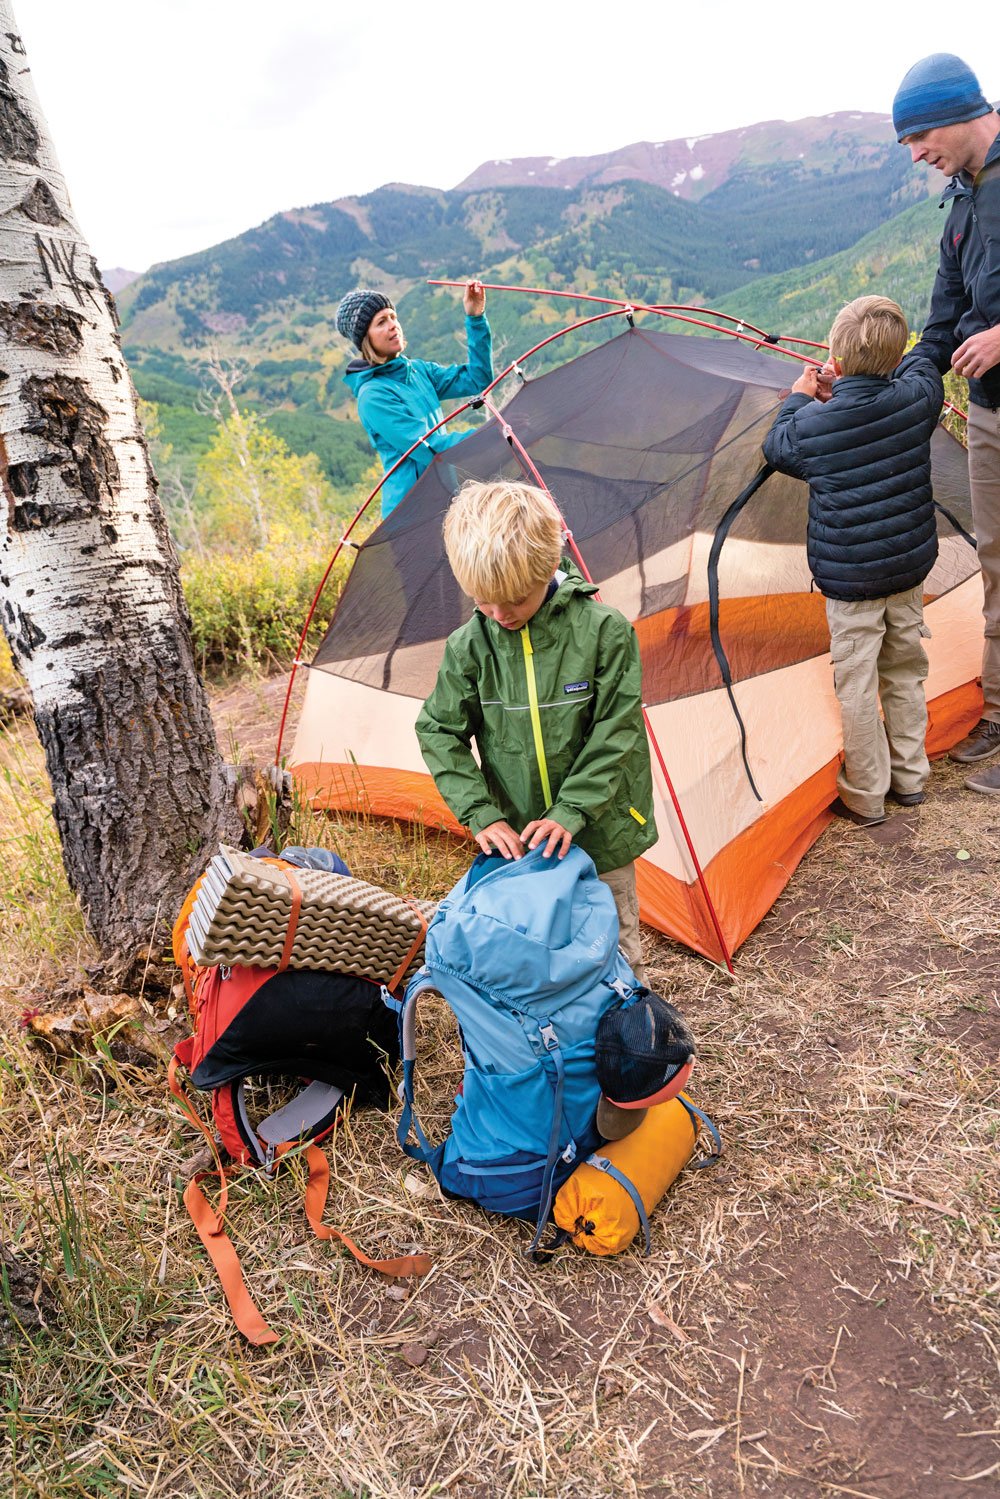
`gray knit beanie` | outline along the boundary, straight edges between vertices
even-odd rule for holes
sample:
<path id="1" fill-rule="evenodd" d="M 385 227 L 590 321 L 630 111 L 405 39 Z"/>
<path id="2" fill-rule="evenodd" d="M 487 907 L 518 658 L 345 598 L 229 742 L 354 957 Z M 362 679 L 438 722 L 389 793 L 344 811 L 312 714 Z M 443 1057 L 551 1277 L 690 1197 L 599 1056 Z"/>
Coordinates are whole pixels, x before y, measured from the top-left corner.
<path id="1" fill-rule="evenodd" d="M 966 122 L 991 112 L 991 106 L 984 97 L 977 78 L 968 65 L 955 55 L 941 53 L 928 56 L 910 68 L 897 91 L 893 104 L 893 124 L 899 141 L 927 130 Z"/>
<path id="2" fill-rule="evenodd" d="M 384 308 L 394 309 L 394 303 L 382 293 L 369 289 L 358 288 L 350 292 L 342 299 L 336 314 L 336 326 L 339 333 L 350 340 L 359 350 L 375 315 Z"/>

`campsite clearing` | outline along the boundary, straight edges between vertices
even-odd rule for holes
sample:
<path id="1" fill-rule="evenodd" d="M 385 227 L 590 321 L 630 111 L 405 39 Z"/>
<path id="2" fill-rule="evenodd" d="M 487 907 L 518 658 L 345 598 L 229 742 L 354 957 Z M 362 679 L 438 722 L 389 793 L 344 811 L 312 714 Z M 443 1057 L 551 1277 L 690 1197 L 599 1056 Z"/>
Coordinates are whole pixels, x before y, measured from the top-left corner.
<path id="1" fill-rule="evenodd" d="M 20 1013 L 76 995 L 88 951 L 60 874 L 36 746 L 23 725 L 1 740 L 0 821 L 11 890 L 3 899 L 2 1242 L 25 1264 L 42 1261 L 49 1295 L 23 1315 L 49 1325 L 24 1336 L 1 1311 L 4 1492 L 20 1499 L 118 1493 L 160 1499 L 347 1499 L 493 1499 L 772 1495 L 942 1499 L 990 1491 L 1000 1470 L 1000 1235 L 997 1227 L 1000 1017 L 1000 801 L 964 792 L 961 768 L 937 761 L 927 804 L 866 831 L 835 822 L 805 857 L 784 894 L 736 956 L 736 980 L 650 931 L 645 934 L 652 981 L 684 1009 L 701 1046 L 693 1093 L 722 1128 L 726 1154 L 715 1169 L 685 1173 L 653 1219 L 653 1254 L 599 1261 L 574 1250 L 543 1269 L 524 1262 L 525 1229 L 439 1197 L 428 1174 L 402 1159 L 385 1116 L 357 1113 L 329 1146 L 334 1184 L 328 1216 L 373 1253 L 428 1248 L 437 1265 L 417 1287 L 389 1285 L 307 1234 L 293 1168 L 272 1184 L 242 1176 L 231 1190 L 231 1229 L 262 1312 L 285 1337 L 273 1350 L 253 1351 L 238 1337 L 179 1197 L 198 1147 L 166 1096 L 163 1067 L 119 1034 L 76 1059 L 54 1057 L 19 1030 Z M 420 895 L 440 896 L 467 864 L 468 846 L 418 827 L 314 818 L 300 812 L 298 835 L 335 845 L 358 875 Z M 221 743 L 259 754 L 271 745 L 284 678 L 216 694 Z M 458 1076 L 458 1050 L 445 1010 L 425 1009 L 422 1121 L 440 1132 Z M 141 1000 L 153 1051 L 181 1034 L 184 1008 L 153 956 Z M 23 1308 L 24 1280 L 10 1274 L 11 1300 Z"/>

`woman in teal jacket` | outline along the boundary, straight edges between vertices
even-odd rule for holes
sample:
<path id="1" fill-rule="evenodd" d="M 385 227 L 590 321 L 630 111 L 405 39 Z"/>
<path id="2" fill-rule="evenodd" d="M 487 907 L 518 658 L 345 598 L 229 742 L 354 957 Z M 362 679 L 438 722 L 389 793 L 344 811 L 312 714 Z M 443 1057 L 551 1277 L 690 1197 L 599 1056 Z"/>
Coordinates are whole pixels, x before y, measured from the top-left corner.
<path id="1" fill-rule="evenodd" d="M 361 357 L 351 362 L 343 379 L 357 399 L 360 419 L 387 473 L 417 441 L 421 443 L 387 478 L 380 493 L 383 518 L 389 515 L 434 457 L 461 440 L 465 434 L 432 429 L 443 419 L 440 400 L 479 394 L 493 379 L 491 333 L 485 314 L 485 291 L 480 281 L 469 282 L 463 297 L 468 350 L 466 364 L 449 366 L 405 357 L 406 341 L 391 300 L 382 293 L 367 289 L 352 290 L 341 302 L 336 319 L 338 331 L 356 345 Z"/>

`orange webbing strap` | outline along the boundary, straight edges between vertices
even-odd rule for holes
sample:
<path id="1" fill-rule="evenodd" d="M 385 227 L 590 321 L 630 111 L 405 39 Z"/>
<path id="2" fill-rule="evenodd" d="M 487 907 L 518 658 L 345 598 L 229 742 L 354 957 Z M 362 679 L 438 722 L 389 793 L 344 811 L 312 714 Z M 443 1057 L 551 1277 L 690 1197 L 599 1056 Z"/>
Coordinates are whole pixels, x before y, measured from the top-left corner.
<path id="1" fill-rule="evenodd" d="M 420 925 L 420 929 L 410 949 L 386 987 L 393 993 L 401 982 L 413 958 L 426 938 L 427 928 L 427 921 L 420 909 L 412 902 L 407 900 L 407 904 L 416 912 Z"/>
<path id="2" fill-rule="evenodd" d="M 170 1090 L 191 1122 L 205 1135 L 215 1161 L 215 1174 L 221 1187 L 217 1209 L 212 1208 L 198 1183 L 214 1173 L 200 1172 L 188 1183 L 183 1200 L 202 1243 L 217 1272 L 225 1296 L 239 1330 L 255 1345 L 265 1345 L 278 1341 L 277 1335 L 267 1326 L 254 1304 L 243 1278 L 237 1254 L 225 1231 L 224 1220 L 228 1197 L 227 1174 L 221 1160 L 214 1135 L 198 1115 L 177 1077 L 178 1059 L 172 1058 L 167 1072 Z"/>
<path id="3" fill-rule="evenodd" d="M 192 974 L 195 966 L 191 958 L 185 934 L 180 943 L 176 955 L 190 1012 L 193 1016 L 195 1012 L 195 1000 L 193 980 Z"/>
<path id="4" fill-rule="evenodd" d="M 433 1261 L 428 1254 L 416 1254 L 383 1260 L 372 1259 L 362 1252 L 347 1235 L 321 1222 L 326 1203 L 329 1183 L 329 1168 L 326 1156 L 316 1145 L 310 1144 L 305 1152 L 309 1173 L 305 1196 L 305 1208 L 307 1219 L 317 1237 L 324 1240 L 333 1239 L 343 1243 L 356 1260 L 368 1267 L 387 1275 L 399 1278 L 424 1275 L 431 1269 Z"/>
<path id="5" fill-rule="evenodd" d="M 223 1226 L 221 1212 L 212 1208 L 198 1183 L 209 1173 L 200 1173 L 188 1183 L 183 1200 L 202 1243 L 214 1266 L 235 1322 L 240 1332 L 254 1345 L 263 1346 L 278 1342 L 278 1336 L 267 1324 L 256 1307 L 244 1280 L 237 1253 Z M 224 1204 L 226 1191 L 224 1171 L 222 1176 L 223 1194 L 219 1204 Z"/>
<path id="6" fill-rule="evenodd" d="M 292 904 L 284 946 L 278 966 L 278 972 L 287 969 L 294 944 L 302 901 L 302 893 L 301 888 L 290 868 L 284 867 L 283 872 L 291 888 L 292 894 Z"/>

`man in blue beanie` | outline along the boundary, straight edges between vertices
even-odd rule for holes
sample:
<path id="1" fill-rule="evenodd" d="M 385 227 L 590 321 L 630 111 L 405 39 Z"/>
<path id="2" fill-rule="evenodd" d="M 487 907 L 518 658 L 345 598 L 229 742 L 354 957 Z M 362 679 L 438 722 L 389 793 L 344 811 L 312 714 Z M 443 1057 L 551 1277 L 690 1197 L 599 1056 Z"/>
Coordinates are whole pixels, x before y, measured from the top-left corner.
<path id="1" fill-rule="evenodd" d="M 899 142 L 909 147 L 914 163 L 922 161 L 951 178 L 941 202 L 949 204 L 928 320 L 920 341 L 943 374 L 950 366 L 969 380 L 968 443 L 973 517 L 984 586 L 985 641 L 982 674 L 984 714 L 970 735 L 950 753 L 953 760 L 974 765 L 1000 755 L 1000 116 L 986 100 L 974 72 L 959 58 L 950 54 L 934 54 L 915 64 L 904 77 L 893 102 L 893 122 Z M 964 783 L 969 789 L 1000 796 L 1000 763 L 974 772 Z"/>

